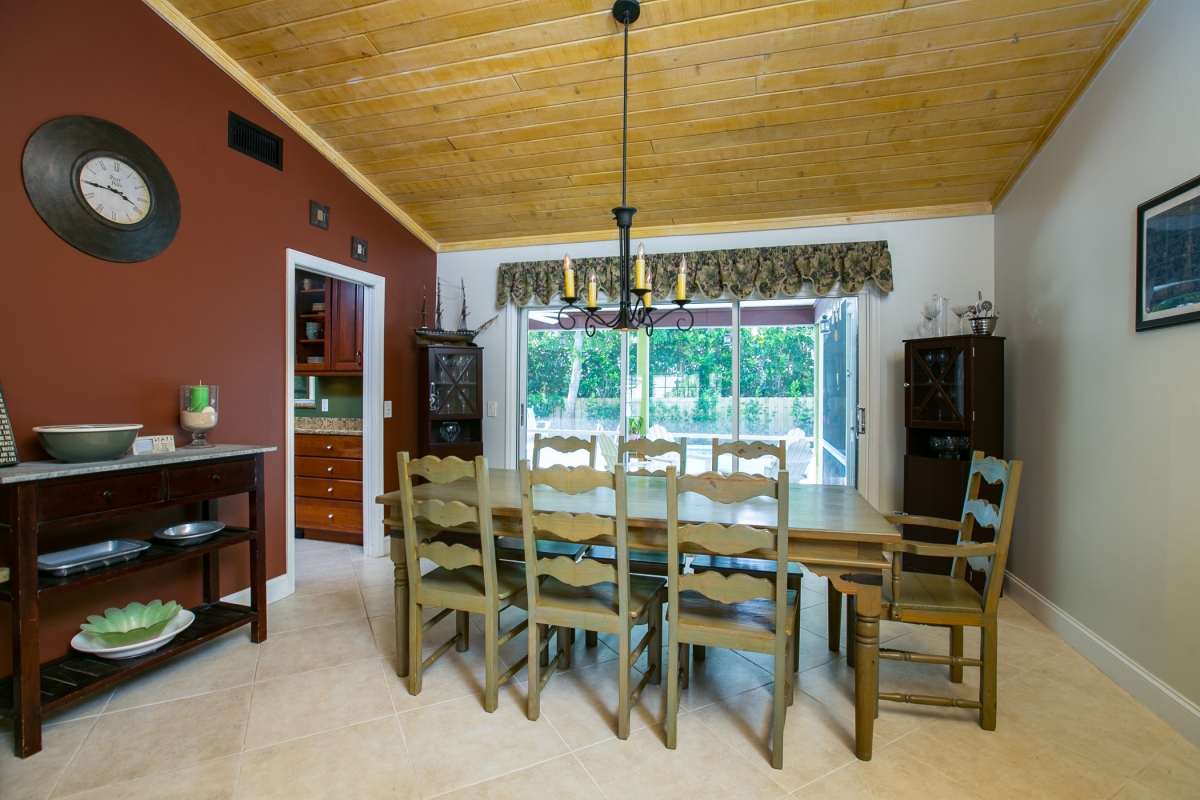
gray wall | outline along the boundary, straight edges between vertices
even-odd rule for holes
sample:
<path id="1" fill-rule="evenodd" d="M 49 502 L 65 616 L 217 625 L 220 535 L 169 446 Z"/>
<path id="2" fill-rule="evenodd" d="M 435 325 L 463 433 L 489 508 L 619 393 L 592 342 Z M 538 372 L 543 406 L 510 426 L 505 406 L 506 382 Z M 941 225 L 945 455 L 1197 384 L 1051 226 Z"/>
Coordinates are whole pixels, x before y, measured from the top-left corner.
<path id="1" fill-rule="evenodd" d="M 1136 205 L 1200 174 L 1200 5 L 1194 0 L 1156 0 L 995 214 L 995 277 L 1002 332 L 1008 339 L 1007 453 L 1026 462 L 1009 569 L 1016 576 L 1121 653 L 1196 706 L 1200 698 L 1200 428 L 1200 323 L 1141 333 L 1134 333 Z"/>

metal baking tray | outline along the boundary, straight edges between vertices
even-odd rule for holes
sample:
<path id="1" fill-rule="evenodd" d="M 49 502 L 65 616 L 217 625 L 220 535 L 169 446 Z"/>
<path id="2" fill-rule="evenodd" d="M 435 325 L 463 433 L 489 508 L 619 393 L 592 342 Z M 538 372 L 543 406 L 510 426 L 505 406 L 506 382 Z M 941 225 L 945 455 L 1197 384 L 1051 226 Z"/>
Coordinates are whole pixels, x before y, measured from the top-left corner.
<path id="1" fill-rule="evenodd" d="M 156 530 L 154 536 L 158 539 L 177 546 L 183 546 L 199 544 L 207 540 L 216 533 L 225 528 L 225 523 L 217 521 L 196 521 L 177 525 Z"/>
<path id="2" fill-rule="evenodd" d="M 105 541 L 71 549 L 40 555 L 37 560 L 38 569 L 41 573 L 61 577 L 79 573 L 134 559 L 151 546 L 149 541 L 118 539 Z"/>

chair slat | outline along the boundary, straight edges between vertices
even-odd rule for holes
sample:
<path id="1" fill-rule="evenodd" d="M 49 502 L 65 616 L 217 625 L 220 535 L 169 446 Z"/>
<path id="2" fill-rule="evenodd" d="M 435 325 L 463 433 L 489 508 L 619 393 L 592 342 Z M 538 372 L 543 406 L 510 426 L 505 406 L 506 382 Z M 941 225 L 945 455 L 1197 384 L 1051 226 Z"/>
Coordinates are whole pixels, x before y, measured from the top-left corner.
<path id="1" fill-rule="evenodd" d="M 417 551 L 418 557 L 427 559 L 446 569 L 458 569 L 469 566 L 482 566 L 482 556 L 480 551 L 460 543 L 450 545 L 440 541 L 418 544 Z"/>
<path id="2" fill-rule="evenodd" d="M 698 574 L 685 574 L 679 576 L 679 591 L 696 591 L 711 599 L 724 604 L 733 604 L 755 599 L 774 599 L 775 585 L 765 578 L 757 578 L 742 573 L 725 576 L 713 571 L 706 571 Z"/>
<path id="3" fill-rule="evenodd" d="M 711 521 L 700 525 L 686 525 L 679 528 L 679 543 L 688 543 L 700 546 L 710 552 L 725 555 L 738 555 L 761 549 L 775 550 L 775 535 L 769 531 L 744 525 L 725 526 Z"/>
<path id="4" fill-rule="evenodd" d="M 616 526 L 613 519 L 586 513 L 575 515 L 565 512 L 559 512 L 536 514 L 532 517 L 535 531 L 544 531 L 572 542 L 581 542 L 601 536 L 615 537 Z"/>
<path id="5" fill-rule="evenodd" d="M 973 516 L 976 522 L 982 526 L 994 529 L 998 529 L 1000 522 L 999 508 L 982 499 L 974 499 L 965 501 L 963 509 L 964 516 L 969 513 Z"/>
<path id="6" fill-rule="evenodd" d="M 449 528 L 468 523 L 479 523 L 478 509 L 456 500 L 448 503 L 435 499 L 420 501 L 415 501 L 413 505 L 413 517 L 421 517 L 442 528 Z"/>
<path id="7" fill-rule="evenodd" d="M 747 500 L 759 496 L 776 497 L 778 492 L 778 484 L 771 479 L 739 473 L 726 477 L 714 472 L 710 472 L 697 476 L 684 476 L 678 478 L 678 493 L 692 492 L 725 504 Z"/>
<path id="8" fill-rule="evenodd" d="M 977 472 L 988 484 L 1004 483 L 1009 479 L 1009 463 L 991 456 L 974 460 L 971 467 L 971 472 Z"/>
<path id="9" fill-rule="evenodd" d="M 419 476 L 437 484 L 449 483 L 464 478 L 470 478 L 475 477 L 475 464 L 470 461 L 464 461 L 455 456 L 439 459 L 434 456 L 427 456 L 409 462 L 409 474 L 415 476 Z"/>
<path id="10" fill-rule="evenodd" d="M 579 437 L 571 436 L 568 437 L 558 436 L 552 437 L 544 437 L 540 438 L 539 443 L 542 448 L 549 448 L 562 453 L 568 453 L 575 452 L 579 450 L 590 450 L 592 447 L 592 442 Z"/>
<path id="11" fill-rule="evenodd" d="M 617 583 L 617 567 L 588 559 L 583 559 L 577 562 L 565 556 L 559 556 L 553 559 L 545 558 L 539 559 L 537 563 L 537 575 L 546 575 L 573 586 L 587 586 L 606 582 Z"/>
<path id="12" fill-rule="evenodd" d="M 569 468 L 560 464 L 546 469 L 536 469 L 532 471 L 532 484 L 537 485 L 544 485 L 567 494 L 581 494 L 599 488 L 615 488 L 613 473 L 584 467 Z"/>
<path id="13" fill-rule="evenodd" d="M 715 465 L 719 456 L 729 454 L 739 458 L 753 459 L 771 456 L 776 458 L 780 463 L 781 469 L 786 467 L 786 451 L 782 445 L 756 441 L 750 442 L 738 440 L 725 444 L 717 444 L 713 449 L 713 464 Z"/>
<path id="14" fill-rule="evenodd" d="M 680 444 L 667 439 L 654 440 L 644 439 L 639 439 L 626 442 L 624 441 L 618 446 L 618 456 L 628 453 L 649 457 L 655 457 L 673 453 L 680 453 Z"/>

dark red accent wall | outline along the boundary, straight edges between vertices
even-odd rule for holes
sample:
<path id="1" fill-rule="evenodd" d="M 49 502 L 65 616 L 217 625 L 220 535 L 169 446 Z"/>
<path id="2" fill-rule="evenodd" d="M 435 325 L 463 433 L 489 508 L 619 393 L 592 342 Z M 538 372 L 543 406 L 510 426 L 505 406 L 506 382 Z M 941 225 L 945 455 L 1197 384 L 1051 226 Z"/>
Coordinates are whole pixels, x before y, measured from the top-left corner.
<path id="1" fill-rule="evenodd" d="M 285 383 L 285 249 L 290 248 L 386 276 L 385 396 L 394 402 L 394 417 L 385 423 L 385 454 L 415 447 L 415 355 L 411 333 L 421 301 L 420 286 L 435 282 L 436 255 L 139 0 L 42 0 L 7 4 L 0 34 L 0 297 L 0 379 L 23 461 L 47 458 L 31 429 L 38 424 L 138 421 L 147 433 L 174 433 L 180 446 L 188 440 L 177 422 L 178 384 L 201 380 L 221 386 L 221 420 L 211 437 L 215 442 L 264 444 L 281 448 L 267 456 L 268 578 L 285 572 L 283 440 L 289 393 Z M 182 201 L 182 221 L 174 242 L 158 257 L 136 264 L 113 264 L 86 255 L 60 240 L 38 217 L 22 189 L 21 158 L 25 141 L 42 122 L 71 113 L 105 118 L 133 132 L 155 150 L 173 175 Z M 45 610 L 42 622 L 42 658 L 62 654 L 84 616 L 110 606 L 159 597 L 199 603 L 195 564 L 172 571 L 153 570 L 125 581 L 64 597 Z M 284 137 L 282 173 L 226 147 L 226 120 L 230 110 Z M 245 555 L 223 562 L 222 591 L 231 592 L 246 586 Z M 9 614 L 0 611 L 0 676 L 10 673 Z M 332 207 L 329 231 L 307 224 L 312 198 Z M 364 266 L 349 257 L 351 235 L 368 240 L 370 259 Z M 220 509 L 232 521 L 244 515 L 241 499 Z M 385 459 L 386 486 L 396 486 L 395 457 Z"/>

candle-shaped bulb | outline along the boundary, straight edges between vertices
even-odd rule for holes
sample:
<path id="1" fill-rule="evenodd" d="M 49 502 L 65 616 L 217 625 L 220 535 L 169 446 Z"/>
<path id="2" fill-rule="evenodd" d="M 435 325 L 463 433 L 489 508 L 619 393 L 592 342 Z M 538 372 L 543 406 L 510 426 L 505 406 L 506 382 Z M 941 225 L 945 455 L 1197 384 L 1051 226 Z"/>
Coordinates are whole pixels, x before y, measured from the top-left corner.
<path id="1" fill-rule="evenodd" d="M 575 278 L 574 271 L 569 254 L 564 256 L 564 297 L 575 298 Z"/>
<path id="2" fill-rule="evenodd" d="M 677 278 L 677 299 L 682 301 L 687 299 L 687 291 L 686 287 L 687 281 L 687 270 L 686 257 L 681 257 L 680 266 Z"/>
<path id="3" fill-rule="evenodd" d="M 637 257 L 635 265 L 635 289 L 641 289 L 645 288 L 645 253 L 644 244 L 639 244 Z"/>
<path id="4" fill-rule="evenodd" d="M 587 290 L 588 292 L 588 308 L 595 308 L 597 305 L 597 277 L 595 271 L 593 270 L 589 273 Z"/>
<path id="5" fill-rule="evenodd" d="M 637 258 L 640 260 L 644 259 L 645 253 L 644 243 L 639 243 L 638 252 Z"/>
<path id="6" fill-rule="evenodd" d="M 646 284 L 647 291 L 643 296 L 643 302 L 646 309 L 650 309 L 652 306 L 652 275 L 647 274 L 646 279 L 647 283 Z"/>

